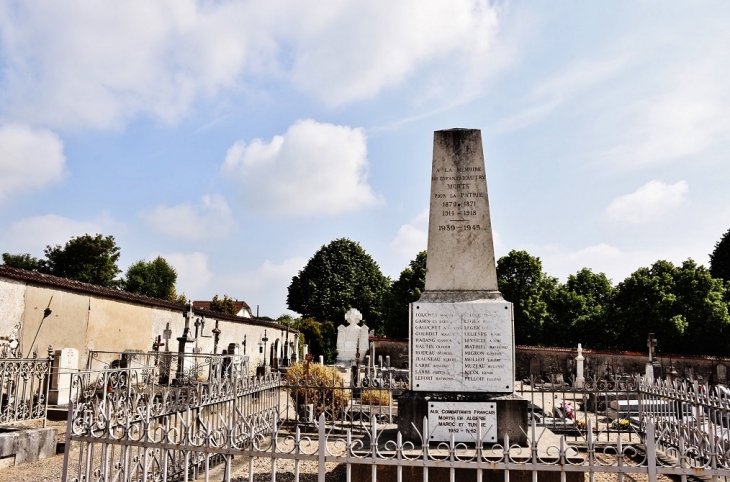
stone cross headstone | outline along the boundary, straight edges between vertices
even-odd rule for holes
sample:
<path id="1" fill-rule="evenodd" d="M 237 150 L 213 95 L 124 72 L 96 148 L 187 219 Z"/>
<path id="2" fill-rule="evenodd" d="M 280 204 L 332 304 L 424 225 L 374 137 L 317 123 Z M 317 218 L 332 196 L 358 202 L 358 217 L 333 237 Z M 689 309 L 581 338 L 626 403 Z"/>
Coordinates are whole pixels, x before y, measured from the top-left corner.
<path id="1" fill-rule="evenodd" d="M 435 132 L 434 138 L 425 290 L 420 299 L 410 305 L 410 390 L 398 402 L 404 409 L 399 428 L 407 438 L 416 439 L 412 426 L 421 427 L 423 417 L 427 416 L 433 431 L 428 437 L 429 441 L 448 441 L 453 434 L 456 441 L 476 442 L 477 422 L 482 426 L 482 442 L 500 442 L 505 432 L 518 444 L 525 438 L 519 427 L 526 429 L 526 401 L 512 395 L 514 384 L 514 353 L 512 304 L 504 300 L 498 290 L 485 169 L 480 130 L 451 129 Z"/>
<path id="2" fill-rule="evenodd" d="M 348 326 L 342 325 L 338 326 L 337 345 L 338 354 L 336 363 L 348 366 L 354 363 L 358 349 L 362 354 L 367 349 L 368 341 L 368 328 L 366 325 L 358 326 L 362 319 L 362 314 L 356 309 L 352 308 L 346 313 L 345 318 L 348 323 Z"/>

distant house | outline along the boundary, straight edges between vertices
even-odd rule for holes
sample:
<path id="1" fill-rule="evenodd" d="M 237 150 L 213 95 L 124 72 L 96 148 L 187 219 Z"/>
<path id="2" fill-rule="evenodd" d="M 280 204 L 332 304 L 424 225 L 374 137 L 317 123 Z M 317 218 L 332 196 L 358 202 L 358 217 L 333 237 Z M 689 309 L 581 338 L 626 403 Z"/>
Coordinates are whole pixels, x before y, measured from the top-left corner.
<path id="1" fill-rule="evenodd" d="M 236 300 L 234 303 L 234 309 L 235 307 L 234 315 L 239 317 L 248 318 L 254 318 L 250 306 L 245 302 Z M 193 301 L 193 307 L 199 309 L 210 310 L 211 301 Z"/>

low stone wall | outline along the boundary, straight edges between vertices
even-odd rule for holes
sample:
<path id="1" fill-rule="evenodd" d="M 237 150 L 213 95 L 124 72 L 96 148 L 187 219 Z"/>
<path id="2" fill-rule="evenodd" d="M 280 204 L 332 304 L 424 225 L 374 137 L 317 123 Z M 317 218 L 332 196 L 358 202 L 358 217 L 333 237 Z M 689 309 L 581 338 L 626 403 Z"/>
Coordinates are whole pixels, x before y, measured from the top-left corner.
<path id="1" fill-rule="evenodd" d="M 547 379 L 550 374 L 563 374 L 566 380 L 575 375 L 575 359 L 578 349 L 522 346 L 516 346 L 515 353 L 516 379 L 525 379 L 533 376 Z M 703 381 L 715 384 L 719 383 L 724 384 L 728 383 L 730 362 L 728 358 L 664 354 L 659 353 L 656 357 L 655 377 L 665 377 L 674 372 L 675 377 Z M 632 352 L 615 352 L 583 349 L 585 377 L 603 377 L 626 374 L 643 374 L 648 360 L 648 354 Z"/>
<path id="2" fill-rule="evenodd" d="M 371 337 L 369 342 L 374 343 L 375 349 L 375 355 L 378 359 L 382 355 L 385 364 L 386 357 L 390 356 L 390 366 L 394 368 L 408 368 L 408 357 L 409 349 L 408 340 L 403 340 Z M 370 349 L 364 354 L 366 355 L 370 355 Z M 377 359 L 375 361 L 377 365 Z"/>

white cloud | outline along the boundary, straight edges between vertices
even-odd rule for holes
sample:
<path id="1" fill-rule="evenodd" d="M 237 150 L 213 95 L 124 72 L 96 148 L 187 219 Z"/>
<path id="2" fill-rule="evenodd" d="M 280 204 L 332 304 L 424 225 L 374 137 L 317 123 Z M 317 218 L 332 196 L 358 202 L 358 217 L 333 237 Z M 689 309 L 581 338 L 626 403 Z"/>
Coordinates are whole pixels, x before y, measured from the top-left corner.
<path id="1" fill-rule="evenodd" d="M 232 85 L 249 59 L 248 40 L 261 34 L 253 18 L 246 18 L 246 8 L 230 4 L 205 6 L 191 0 L 174 0 L 153 2 L 139 1 L 104 3 L 73 2 L 66 5 L 43 2 L 26 2 L 0 7 L 0 28 L 5 63 L 2 104 L 12 116 L 59 127 L 118 127 L 137 114 L 148 114 L 167 122 L 176 120 L 187 111 L 197 96 L 215 93 L 217 89 Z M 261 35 L 258 50 L 265 50 L 265 36 Z"/>
<path id="2" fill-rule="evenodd" d="M 401 258 L 408 260 L 413 259 L 418 252 L 428 249 L 427 248 L 429 209 L 426 208 L 410 221 L 400 227 L 395 237 L 390 244 L 391 249 Z"/>
<path id="3" fill-rule="evenodd" d="M 213 97 L 223 89 L 234 89 L 261 74 L 288 81 L 332 105 L 371 97 L 386 87 L 403 82 L 418 69 L 440 60 L 456 61 L 441 73 L 468 72 L 492 46 L 498 25 L 497 11 L 484 0 L 455 0 L 450 2 L 413 0 L 391 4 L 321 0 L 306 2 L 271 2 L 264 0 L 220 2 L 201 2 L 193 0 L 165 0 L 154 2 L 135 0 L 126 2 L 96 3 L 21 2 L 0 6 L 0 44 L 4 59 L 3 88 L 0 94 L 0 105 L 12 118 L 63 128 L 118 128 L 140 114 L 173 123 L 189 112 L 197 99 Z"/>
<path id="4" fill-rule="evenodd" d="M 628 57 L 615 57 L 599 60 L 583 60 L 575 62 L 560 72 L 540 82 L 531 91 L 522 101 L 527 105 L 515 114 L 503 119 L 498 122 L 498 128 L 503 131 L 519 130 L 542 120 L 574 96 L 607 80 L 621 72 L 627 64 Z"/>
<path id="5" fill-rule="evenodd" d="M 224 173 L 238 179 L 241 184 L 241 196 L 250 210 L 288 214 L 311 215 L 333 215 L 381 204 L 383 199 L 374 193 L 367 181 L 368 162 L 365 132 L 361 129 L 316 122 L 312 120 L 300 120 L 293 124 L 284 135 L 274 136 L 269 143 L 257 138 L 249 143 L 238 141 L 228 150 L 222 169 Z"/>
<path id="6" fill-rule="evenodd" d="M 63 144 L 57 135 L 46 129 L 33 129 L 27 126 L 19 124 L 5 124 L 0 126 L 0 201 L 18 192 L 42 188 L 52 183 L 62 179 L 66 159 L 63 153 Z"/>
<path id="7" fill-rule="evenodd" d="M 636 192 L 616 197 L 606 209 L 607 216 L 615 220 L 622 221 L 632 224 L 641 224 L 653 221 L 676 209 L 686 203 L 689 189 L 687 182 L 683 180 L 670 185 L 657 180 L 653 180 L 640 187 Z"/>
<path id="8" fill-rule="evenodd" d="M 303 257 L 293 257 L 277 263 L 267 259 L 255 269 L 239 273 L 217 276 L 216 281 L 218 285 L 216 289 L 229 294 L 236 298 L 245 300 L 251 307 L 255 314 L 257 304 L 260 308 L 260 314 L 275 318 L 288 311 L 286 307 L 287 290 L 292 278 L 307 264 L 307 259 Z"/>
<path id="9" fill-rule="evenodd" d="M 559 245 L 543 246 L 531 246 L 525 247 L 529 253 L 540 258 L 543 264 L 543 269 L 549 276 L 555 276 L 564 281 L 568 275 L 573 274 L 584 268 L 588 268 L 597 273 L 602 272 L 616 284 L 620 282 L 641 267 L 648 267 L 659 260 L 667 260 L 677 265 L 691 257 L 699 263 L 704 263 L 706 259 L 706 245 L 700 242 L 689 245 L 685 243 L 678 243 L 674 245 L 664 245 L 658 248 L 654 246 L 649 249 L 645 249 L 633 247 L 618 247 L 603 243 L 575 250 L 571 250 Z"/>
<path id="10" fill-rule="evenodd" d="M 185 293 L 189 299 L 198 299 L 200 292 L 206 288 L 213 276 L 208 266 L 208 255 L 200 252 L 194 252 L 192 253 L 177 253 L 159 254 L 157 253 L 150 255 L 149 260 L 154 259 L 158 256 L 162 256 L 176 271 L 178 276 L 177 278 L 176 287 L 178 294 Z"/>
<path id="11" fill-rule="evenodd" d="M 448 57 L 452 58 L 466 56 L 457 70 L 464 72 L 476 61 L 484 61 L 483 55 L 493 45 L 498 25 L 497 11 L 485 1 L 457 0 L 449 2 L 414 0 L 383 4 L 376 2 L 339 2 L 322 9 L 320 14 L 301 24 L 299 41 L 295 45 L 295 54 L 292 70 L 293 81 L 304 90 L 312 92 L 329 104 L 338 104 L 372 97 L 385 87 L 400 83 L 426 62 Z"/>
<path id="12" fill-rule="evenodd" d="M 188 203 L 170 207 L 159 205 L 150 211 L 142 214 L 146 222 L 155 230 L 163 234 L 174 237 L 195 240 L 206 238 L 221 238 L 226 236 L 234 226 L 230 208 L 223 197 L 218 195 L 206 195 L 201 198 L 200 203 L 194 206 Z"/>
<path id="13" fill-rule="evenodd" d="M 35 256 L 41 256 L 46 245 L 63 245 L 72 237 L 82 236 L 86 234 L 94 235 L 98 233 L 104 234 L 109 231 L 121 231 L 125 227 L 116 221 L 108 214 L 104 213 L 95 220 L 87 221 L 79 221 L 53 214 L 25 218 L 12 223 L 3 237 L 3 243 L 9 251 L 19 253 L 30 253 Z"/>

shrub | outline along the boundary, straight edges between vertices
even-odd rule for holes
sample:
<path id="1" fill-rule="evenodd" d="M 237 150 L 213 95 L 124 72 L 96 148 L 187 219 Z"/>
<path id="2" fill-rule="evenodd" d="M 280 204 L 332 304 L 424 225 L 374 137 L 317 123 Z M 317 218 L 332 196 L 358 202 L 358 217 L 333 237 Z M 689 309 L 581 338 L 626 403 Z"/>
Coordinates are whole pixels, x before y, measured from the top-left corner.
<path id="1" fill-rule="evenodd" d="M 319 417 L 323 412 L 328 418 L 335 417 L 341 414 L 350 402 L 350 394 L 349 389 L 345 388 L 343 380 L 338 370 L 332 367 L 305 362 L 300 362 L 292 365 L 287 372 L 286 377 L 289 385 L 290 395 L 298 410 L 309 404 L 314 405 L 314 416 Z"/>
<path id="2" fill-rule="evenodd" d="M 362 391 L 361 398 L 361 403 L 364 405 L 382 405 L 380 406 L 390 405 L 390 393 L 387 391 L 375 389 L 366 389 Z"/>

